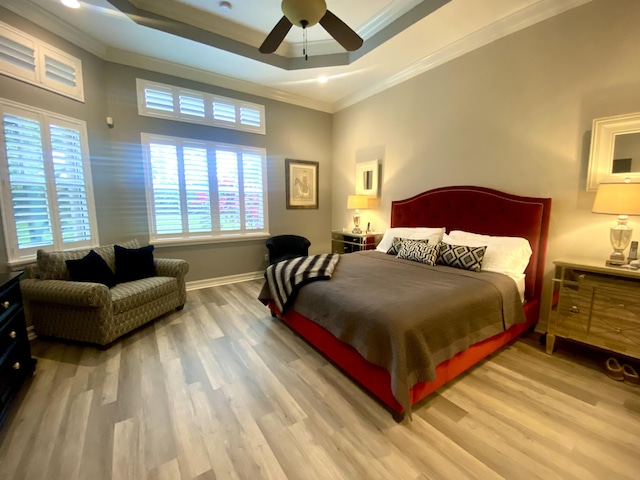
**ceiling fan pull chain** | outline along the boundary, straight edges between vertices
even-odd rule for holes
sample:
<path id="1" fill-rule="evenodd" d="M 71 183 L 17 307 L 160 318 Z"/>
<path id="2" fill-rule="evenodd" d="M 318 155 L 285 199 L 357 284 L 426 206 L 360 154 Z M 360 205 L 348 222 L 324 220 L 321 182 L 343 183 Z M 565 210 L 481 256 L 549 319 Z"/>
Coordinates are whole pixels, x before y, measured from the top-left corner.
<path id="1" fill-rule="evenodd" d="M 308 47 L 307 38 L 307 34 L 306 25 L 303 25 L 303 54 L 306 62 L 308 59 L 307 51 Z"/>

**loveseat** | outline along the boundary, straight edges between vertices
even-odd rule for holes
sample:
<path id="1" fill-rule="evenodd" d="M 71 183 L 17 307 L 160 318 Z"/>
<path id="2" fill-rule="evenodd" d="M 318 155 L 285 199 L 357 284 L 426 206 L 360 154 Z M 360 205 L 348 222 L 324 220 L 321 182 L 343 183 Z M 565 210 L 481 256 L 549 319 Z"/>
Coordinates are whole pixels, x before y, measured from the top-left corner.
<path id="1" fill-rule="evenodd" d="M 61 338 L 107 346 L 124 334 L 174 309 L 182 309 L 186 300 L 185 275 L 190 267 L 185 260 L 155 258 L 151 257 L 155 268 L 155 276 L 117 283 L 111 288 L 105 284 L 86 281 L 72 281 L 66 261 L 85 259 L 92 249 L 48 252 L 38 251 L 37 264 L 26 267 L 21 284 L 21 289 L 27 322 L 32 324 L 37 335 Z M 117 275 L 114 245 L 93 248 L 106 263 L 113 273 Z M 125 249 L 138 249 L 139 243 L 135 239 L 128 242 L 116 244 Z"/>

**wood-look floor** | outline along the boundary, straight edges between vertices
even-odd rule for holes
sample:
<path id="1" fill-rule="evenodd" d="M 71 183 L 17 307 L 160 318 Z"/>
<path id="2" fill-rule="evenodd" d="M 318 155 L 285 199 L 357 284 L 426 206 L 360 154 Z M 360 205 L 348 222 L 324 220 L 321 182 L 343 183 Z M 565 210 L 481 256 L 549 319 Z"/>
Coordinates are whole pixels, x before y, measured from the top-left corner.
<path id="1" fill-rule="evenodd" d="M 533 334 L 512 343 L 425 400 L 410 420 L 396 425 L 390 414 L 306 343 L 270 315 L 256 299 L 261 282 L 255 281 L 189 292 L 185 310 L 167 315 L 126 337 L 106 351 L 54 341 L 33 341 L 33 352 L 38 360 L 35 376 L 27 382 L 0 434 L 0 479 L 94 480 L 154 479 L 421 479 L 637 479 L 640 475 L 640 388 L 613 381 L 604 375 L 600 366 L 601 357 L 588 350 L 568 350 L 563 342 L 553 356 L 546 355 Z"/>

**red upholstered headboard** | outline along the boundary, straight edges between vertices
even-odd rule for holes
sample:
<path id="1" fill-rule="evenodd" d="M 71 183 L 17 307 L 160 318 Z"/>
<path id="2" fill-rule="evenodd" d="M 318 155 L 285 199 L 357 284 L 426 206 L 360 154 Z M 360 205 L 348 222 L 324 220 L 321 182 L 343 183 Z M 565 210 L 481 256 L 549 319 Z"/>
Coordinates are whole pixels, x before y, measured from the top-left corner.
<path id="1" fill-rule="evenodd" d="M 527 300 L 540 299 L 542 291 L 550 215 L 551 199 L 518 196 L 483 187 L 465 186 L 452 186 L 433 189 L 407 199 L 392 202 L 391 217 L 391 227 L 409 226 L 446 227 L 446 231 L 461 230 L 487 235 L 524 237 L 529 241 L 533 252 L 526 273 L 525 297 Z"/>

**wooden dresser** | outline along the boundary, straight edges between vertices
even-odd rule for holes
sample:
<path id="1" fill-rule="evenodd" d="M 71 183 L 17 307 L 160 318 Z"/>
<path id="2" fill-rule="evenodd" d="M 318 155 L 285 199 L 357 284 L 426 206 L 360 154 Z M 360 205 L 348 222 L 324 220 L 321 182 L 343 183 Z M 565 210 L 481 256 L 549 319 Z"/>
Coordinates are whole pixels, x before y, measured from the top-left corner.
<path id="1" fill-rule="evenodd" d="M 620 267 L 606 267 L 604 259 L 572 258 L 567 257 L 555 260 L 556 270 L 553 286 L 554 303 L 549 319 L 546 336 L 546 345 L 547 353 L 552 353 L 556 337 L 567 338 L 631 357 L 640 358 L 640 271 L 624 269 Z"/>
<path id="2" fill-rule="evenodd" d="M 19 390 L 26 378 L 32 374 L 35 366 L 35 360 L 31 358 L 30 346 L 27 335 L 25 320 L 21 298 L 19 282 L 20 273 L 0 273 L 0 427 L 8 414 L 11 402 Z"/>

